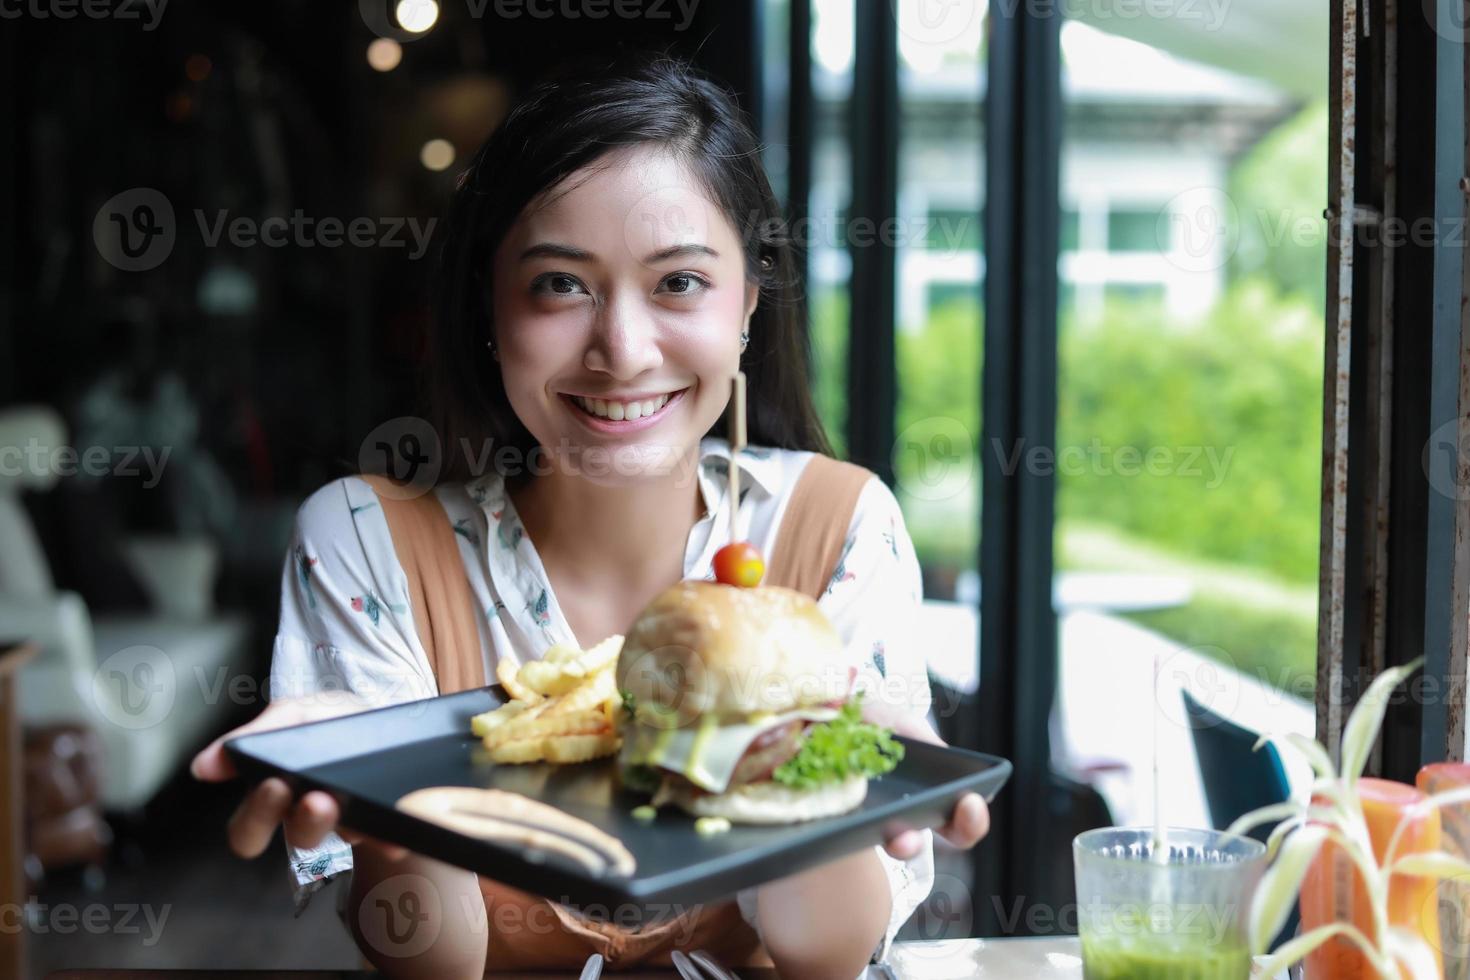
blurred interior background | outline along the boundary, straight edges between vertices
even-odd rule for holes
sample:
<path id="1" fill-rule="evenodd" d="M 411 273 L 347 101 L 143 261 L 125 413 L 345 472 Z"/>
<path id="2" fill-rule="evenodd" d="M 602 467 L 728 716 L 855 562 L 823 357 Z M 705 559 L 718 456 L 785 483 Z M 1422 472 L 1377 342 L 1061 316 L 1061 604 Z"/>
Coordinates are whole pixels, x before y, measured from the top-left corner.
<path id="1" fill-rule="evenodd" d="M 1074 3 L 1060 28 L 1059 117 L 987 133 L 994 12 L 984 1 L 740 0 L 629 4 L 637 16 L 588 16 L 595 4 L 507 4 L 175 1 L 164 8 L 64 17 L 44 5 L 0 22 L 0 79 L 7 116 L 0 134 L 0 447 L 71 445 L 80 455 L 65 475 L 12 466 L 0 478 L 0 636 L 37 645 L 20 683 L 26 766 L 27 933 L 34 973 L 64 966 L 349 967 L 357 955 L 325 899 L 293 919 L 284 860 L 234 861 L 225 854 L 221 825 L 239 790 L 192 785 L 183 766 L 205 740 L 259 711 L 291 517 L 312 489 L 360 466 L 367 433 L 413 411 L 433 251 L 425 239 L 466 160 L 524 88 L 575 58 L 625 45 L 669 45 L 734 87 L 759 126 L 768 170 L 803 245 L 819 407 L 837 445 L 892 480 L 924 566 L 926 642 L 941 728 L 953 739 L 987 748 L 968 725 L 978 710 L 984 454 L 1053 471 L 1057 684 L 1045 728 L 1057 823 L 1044 844 L 1056 890 L 1033 887 L 1027 902 L 1065 902 L 1070 834 L 1087 826 L 1149 819 L 1155 665 L 1171 664 L 1158 709 L 1180 717 L 1179 687 L 1252 728 L 1313 732 L 1325 296 L 1329 36 L 1326 5 L 1255 0 L 1173 5 L 1169 16 L 1124 16 L 1124 5 Z M 1056 452 L 983 442 L 986 261 L 999 262 L 986 195 L 988 163 L 1031 126 L 1053 125 L 1056 139 Z M 938 890 L 903 935 L 928 939 L 1068 928 L 1012 916 L 1014 898 L 983 883 L 986 850 L 942 855 Z M 215 234 L 234 217 L 370 220 L 373 245 L 239 244 Z M 1207 826 L 1210 805 L 1187 737 L 1161 748 L 1167 819 Z M 134 904 L 166 917 L 158 932 L 58 927 L 55 908 Z M 163 721 L 136 713 L 135 689 L 172 685 Z M 157 650 L 173 673 L 154 676 Z"/>

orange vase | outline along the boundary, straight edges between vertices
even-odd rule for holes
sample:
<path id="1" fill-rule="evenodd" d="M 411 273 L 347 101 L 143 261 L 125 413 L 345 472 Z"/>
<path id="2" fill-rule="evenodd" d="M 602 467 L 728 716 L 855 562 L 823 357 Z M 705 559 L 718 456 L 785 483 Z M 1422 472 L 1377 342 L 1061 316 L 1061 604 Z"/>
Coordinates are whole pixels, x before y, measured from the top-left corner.
<path id="1" fill-rule="evenodd" d="M 1470 980 L 1470 919 L 1466 916 L 1470 907 L 1470 881 L 1450 879 L 1439 883 L 1439 918 L 1446 980 Z M 1440 809 L 1443 849 L 1463 859 L 1470 858 L 1470 803 L 1459 803 Z M 1416 778 L 1417 787 L 1426 794 L 1433 794 L 1470 786 L 1470 763 L 1433 763 L 1422 768 Z"/>
<path id="2" fill-rule="evenodd" d="M 1378 942 L 1366 890 L 1355 865 L 1335 843 L 1327 841 L 1309 868 L 1300 892 L 1301 933 L 1335 921 L 1351 922 L 1371 941 Z M 1357 783 L 1375 860 L 1381 864 L 1386 848 L 1401 818 L 1425 799 L 1425 794 L 1413 787 L 1388 780 L 1364 778 Z M 1389 884 L 1387 920 L 1391 926 L 1405 927 L 1423 936 L 1439 959 L 1440 943 L 1436 879 L 1397 874 Z M 1378 974 L 1354 943 L 1338 936 L 1308 955 L 1305 965 L 1306 980 L 1377 980 Z M 1441 822 L 1437 810 L 1413 814 L 1399 841 L 1397 855 L 1439 850 L 1441 835 Z M 1410 974 L 1401 968 L 1400 975 L 1407 980 Z"/>

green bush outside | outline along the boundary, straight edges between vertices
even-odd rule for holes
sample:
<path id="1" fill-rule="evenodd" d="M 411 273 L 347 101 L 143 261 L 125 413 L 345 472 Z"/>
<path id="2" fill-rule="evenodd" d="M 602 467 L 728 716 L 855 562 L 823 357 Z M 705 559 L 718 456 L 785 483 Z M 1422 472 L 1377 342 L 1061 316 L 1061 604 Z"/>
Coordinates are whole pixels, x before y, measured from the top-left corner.
<path id="1" fill-rule="evenodd" d="M 1109 304 L 1101 322 L 1083 327 L 1064 322 L 1059 337 L 1058 461 L 1029 455 L 1034 448 L 983 446 L 983 451 L 1026 465 L 1054 465 L 1058 473 L 1058 520 L 1091 520 L 1183 554 L 1254 567 L 1288 581 L 1312 582 L 1317 558 L 1321 347 L 1320 320 L 1303 299 L 1279 295 L 1263 280 L 1235 284 L 1202 323 L 1175 324 L 1154 304 Z M 982 328 L 979 306 L 955 302 L 936 309 L 920 330 L 898 333 L 899 432 L 920 431 L 929 418 L 956 419 L 972 436 L 972 444 L 957 451 L 977 453 L 980 434 L 979 370 Z M 957 533 L 953 523 L 973 514 L 978 481 L 972 480 L 960 501 L 925 501 L 914 510 L 937 515 L 936 527 L 915 527 L 927 556 L 942 562 L 973 563 L 973 533 Z M 901 451 L 895 459 L 899 488 L 921 480 L 920 457 Z M 825 307 L 832 317 L 846 317 L 841 302 Z"/>
<path id="2" fill-rule="evenodd" d="M 1239 221 L 1239 240 L 1220 299 L 1200 319 L 1177 321 L 1156 301 L 1109 298 L 1099 319 L 1082 323 L 1064 308 L 1059 329 L 1058 458 L 1027 455 L 1038 447 L 980 447 L 983 316 L 978 300 L 955 299 L 932 308 L 925 324 L 901 326 L 896 337 L 899 384 L 897 491 L 926 571 L 972 568 L 976 558 L 980 452 L 998 453 L 1020 465 L 1054 465 L 1057 473 L 1057 567 L 1170 572 L 1192 581 L 1196 594 L 1188 606 L 1132 617 L 1188 646 L 1220 647 L 1237 667 L 1296 693 L 1310 688 L 1315 652 L 1315 583 L 1318 558 L 1324 247 L 1309 225 L 1325 185 L 1325 108 L 1313 105 L 1277 128 L 1235 165 L 1228 190 Z M 841 433 L 845 395 L 841 373 L 829 367 L 845 363 L 846 294 L 830 291 L 812 302 L 817 399 L 830 430 Z M 930 432 L 934 419 L 954 419 L 971 437 L 960 444 L 944 443 L 947 467 L 969 467 L 972 477 L 943 500 L 923 491 L 932 456 L 904 450 L 906 434 Z"/>

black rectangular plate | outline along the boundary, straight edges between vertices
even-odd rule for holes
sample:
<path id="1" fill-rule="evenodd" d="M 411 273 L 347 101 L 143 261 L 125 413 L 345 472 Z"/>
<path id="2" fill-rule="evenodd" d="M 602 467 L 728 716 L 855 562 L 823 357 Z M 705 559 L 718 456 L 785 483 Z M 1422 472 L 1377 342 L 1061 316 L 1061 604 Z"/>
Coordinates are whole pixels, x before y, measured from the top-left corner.
<path id="1" fill-rule="evenodd" d="M 246 778 L 283 777 L 298 793 L 315 788 L 331 793 L 342 807 L 342 824 L 565 904 L 690 904 L 728 897 L 740 889 L 770 881 L 878 843 L 902 829 L 942 826 L 962 793 L 974 791 L 992 799 L 1012 772 L 1010 763 L 997 757 L 905 739 L 905 757 L 894 771 L 870 782 L 867 797 L 857 810 L 832 818 L 777 827 L 736 825 L 726 833 L 707 837 L 696 834 L 692 817 L 668 807 L 648 824 L 631 817 L 631 810 L 648 799 L 618 786 L 613 758 L 572 765 L 498 765 L 489 761 L 479 739 L 470 733 L 470 719 L 503 703 L 501 688 L 494 686 L 231 739 L 224 746 Z M 556 854 L 513 848 L 466 836 L 397 811 L 395 801 L 413 790 L 434 786 L 471 786 L 503 789 L 538 799 L 597 826 L 622 840 L 637 860 L 633 876 L 595 875 Z"/>

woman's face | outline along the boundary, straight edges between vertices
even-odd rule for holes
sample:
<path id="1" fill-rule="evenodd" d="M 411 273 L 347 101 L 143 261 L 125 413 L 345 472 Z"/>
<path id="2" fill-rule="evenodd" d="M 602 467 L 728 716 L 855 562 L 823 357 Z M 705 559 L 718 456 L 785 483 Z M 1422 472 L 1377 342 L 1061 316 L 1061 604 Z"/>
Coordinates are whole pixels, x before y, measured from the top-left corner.
<path id="1" fill-rule="evenodd" d="M 656 149 L 636 147 L 611 152 L 555 189 L 552 203 L 533 202 L 513 225 L 494 256 L 492 321 L 500 367 L 511 405 L 523 424 L 564 471 L 607 483 L 631 482 L 666 473 L 685 459 L 724 410 L 740 354 L 739 337 L 755 307 L 759 290 L 747 280 L 741 242 L 727 218 L 683 164 Z"/>

